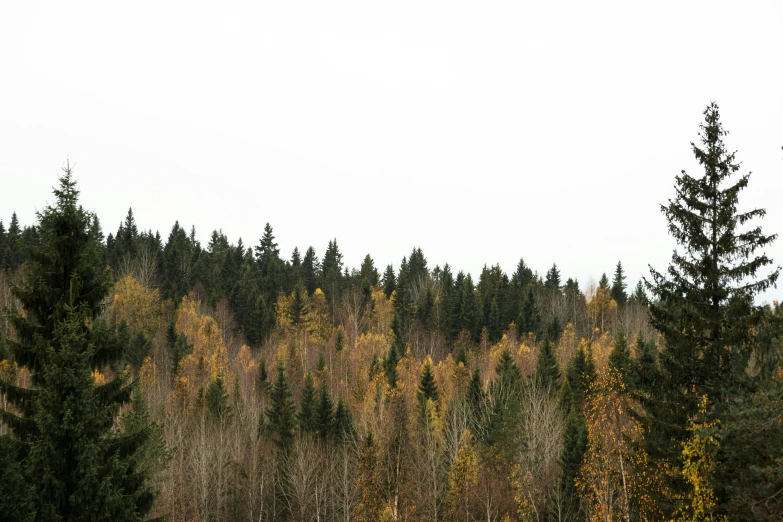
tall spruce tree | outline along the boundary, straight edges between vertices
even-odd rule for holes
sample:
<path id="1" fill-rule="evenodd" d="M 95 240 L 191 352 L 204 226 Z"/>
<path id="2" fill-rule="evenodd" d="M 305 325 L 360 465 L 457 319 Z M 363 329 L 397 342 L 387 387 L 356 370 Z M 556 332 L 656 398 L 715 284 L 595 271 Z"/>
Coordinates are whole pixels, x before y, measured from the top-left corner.
<path id="1" fill-rule="evenodd" d="M 623 305 L 627 302 L 628 298 L 626 290 L 627 286 L 625 282 L 626 277 L 622 265 L 620 261 L 618 261 L 615 271 L 613 279 L 610 293 L 612 297 L 617 303 L 619 305 Z"/>
<path id="2" fill-rule="evenodd" d="M 695 415 L 704 396 L 717 408 L 710 415 L 720 415 L 721 407 L 738 396 L 747 380 L 746 368 L 751 352 L 754 331 L 762 319 L 761 309 L 753 304 L 753 297 L 776 283 L 779 269 L 760 277 L 759 272 L 773 263 L 762 250 L 774 241 L 777 235 L 764 235 L 760 227 L 750 228 L 746 226 L 751 220 L 765 216 L 763 208 L 740 213 L 738 209 L 738 194 L 748 186 L 750 173 L 736 176 L 740 168 L 734 153 L 727 150 L 722 138 L 727 134 L 721 124 L 718 105 L 712 102 L 704 110 L 704 122 L 700 125 L 699 144 L 691 144 L 693 154 L 705 172 L 696 178 L 683 172 L 675 179 L 675 198 L 660 207 L 668 222 L 668 230 L 682 249 L 674 251 L 670 265 L 664 273 L 651 268 L 651 279 L 645 283 L 654 298 L 650 304 L 650 322 L 662 334 L 664 342 L 659 361 L 656 386 L 648 390 L 644 420 L 649 433 L 646 441 L 649 455 L 675 470 L 679 469 L 683 442 L 688 438 L 688 420 Z M 672 473 L 668 484 L 676 493 L 687 491 L 680 474 Z M 674 507 L 664 497 L 659 504 L 669 514 Z"/>
<path id="3" fill-rule="evenodd" d="M 12 290 L 23 310 L 8 311 L 19 341 L 9 341 L 16 362 L 31 372 L 31 387 L 25 389 L 0 380 L 0 391 L 17 411 L 0 410 L 0 417 L 11 429 L 11 434 L 3 436 L 4 442 L 16 450 L 9 455 L 16 458 L 15 469 L 20 472 L 36 511 L 35 520 L 141 521 L 151 509 L 156 494 L 137 456 L 152 434 L 151 425 L 136 427 L 133 433 L 113 427 L 122 405 L 130 402 L 132 386 L 122 372 L 116 370 L 117 377 L 104 385 L 96 385 L 91 372 L 122 361 L 123 354 L 115 334 L 101 318 L 104 301 L 110 289 L 112 274 L 102 261 L 102 253 L 92 229 L 93 215 L 79 205 L 77 187 L 70 168 L 66 167 L 55 191 L 56 203 L 38 214 L 41 245 L 30 249 L 24 282 Z"/>
<path id="4" fill-rule="evenodd" d="M 419 405 L 421 414 L 426 413 L 426 403 L 430 400 L 437 403 L 439 396 L 438 387 L 432 372 L 431 360 L 428 356 L 424 363 L 417 393 L 417 398 Z"/>
<path id="5" fill-rule="evenodd" d="M 266 413 L 266 421 L 263 425 L 263 432 L 274 441 L 279 451 L 284 453 L 290 450 L 293 444 L 297 420 L 296 408 L 288 381 L 285 375 L 284 365 L 280 362 L 277 367 L 277 377 L 271 385 L 269 403 Z"/>
<path id="6" fill-rule="evenodd" d="M 537 360 L 535 374 L 536 383 L 544 388 L 549 390 L 551 394 L 555 394 L 559 390 L 560 384 L 560 372 L 557 361 L 555 357 L 551 342 L 546 338 L 541 344 L 540 351 Z"/>

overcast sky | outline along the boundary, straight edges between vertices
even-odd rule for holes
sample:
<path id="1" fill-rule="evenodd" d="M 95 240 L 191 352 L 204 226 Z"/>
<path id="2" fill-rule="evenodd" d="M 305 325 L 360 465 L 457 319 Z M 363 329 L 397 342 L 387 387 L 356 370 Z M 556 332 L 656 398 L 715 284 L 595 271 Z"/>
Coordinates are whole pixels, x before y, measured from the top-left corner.
<path id="1" fill-rule="evenodd" d="M 740 204 L 767 208 L 764 231 L 783 233 L 783 2 L 583 2 L 441 2 L 229 1 L 39 2 L 28 0 L 0 4 L 0 216 L 7 225 L 13 210 L 26 225 L 46 203 L 66 158 L 74 163 L 84 205 L 98 212 L 106 234 L 115 230 L 131 206 L 140 227 L 167 235 L 175 220 L 195 228 L 204 245 L 213 229 L 221 228 L 232 239 L 256 245 L 266 222 L 272 223 L 283 255 L 313 245 L 320 256 L 335 236 L 349 266 L 357 267 L 368 251 L 381 269 L 420 245 L 431 266 L 446 263 L 477 275 L 484 264 L 499 263 L 510 275 L 520 257 L 542 274 L 556 261 L 564 278 L 577 277 L 583 287 L 622 260 L 632 286 L 651 264 L 663 270 L 674 248 L 658 205 L 673 196 L 674 176 L 682 170 L 700 174 L 689 148 L 710 99 L 719 102 L 729 145 L 753 176 Z M 783 264 L 783 239 L 767 251 Z M 779 300 L 783 287 L 762 297 Z"/>

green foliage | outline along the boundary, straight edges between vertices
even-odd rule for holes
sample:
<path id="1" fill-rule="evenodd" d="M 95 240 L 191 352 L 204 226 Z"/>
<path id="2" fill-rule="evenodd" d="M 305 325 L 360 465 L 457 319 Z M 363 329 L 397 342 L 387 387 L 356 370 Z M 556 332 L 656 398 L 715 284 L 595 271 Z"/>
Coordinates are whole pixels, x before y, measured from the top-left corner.
<path id="1" fill-rule="evenodd" d="M 294 290 L 291 298 L 288 310 L 288 316 L 294 326 L 306 325 L 309 309 L 307 302 L 306 292 L 304 289 L 297 285 Z"/>
<path id="2" fill-rule="evenodd" d="M 39 520 L 71 519 L 76 513 L 85 520 L 139 520 L 150 511 L 155 495 L 144 470 L 139 468 L 137 458 L 140 448 L 150 436 L 147 430 L 131 433 L 111 429 L 121 406 L 129 402 L 131 388 L 124 375 L 97 387 L 92 376 L 93 370 L 123 360 L 123 348 L 114 334 L 100 318 L 103 301 L 108 294 L 112 279 L 111 272 L 104 266 L 94 216 L 78 205 L 78 192 L 70 171 L 67 167 L 55 192 L 56 203 L 38 214 L 41 244 L 30 249 L 24 284 L 12 289 L 23 310 L 11 310 L 10 317 L 19 339 L 9 343 L 16 361 L 32 371 L 32 388 L 21 388 L 0 380 L 0 391 L 17 411 L 0 410 L 1 419 L 12 429 L 12 444 L 21 449 L 9 471 L 21 470 Z"/>
<path id="3" fill-rule="evenodd" d="M 624 333 L 620 332 L 614 337 L 613 348 L 609 355 L 608 364 L 609 368 L 618 372 L 625 383 L 630 386 L 629 372 L 631 371 L 632 361 L 629 347 Z"/>
<path id="4" fill-rule="evenodd" d="M 611 297 L 616 301 L 618 305 L 623 305 L 627 302 L 628 298 L 626 291 L 627 286 L 625 282 L 626 277 L 622 265 L 620 261 L 618 261 L 615 271 L 610 292 Z"/>
<path id="5" fill-rule="evenodd" d="M 336 418 L 334 409 L 334 405 L 324 381 L 320 384 L 318 401 L 315 413 L 315 422 L 316 432 L 319 438 L 324 442 L 333 438 L 336 434 Z M 342 418 L 340 422 L 346 422 Z M 339 428 L 344 428 L 344 425 Z"/>
<path id="6" fill-rule="evenodd" d="M 266 421 L 263 427 L 263 433 L 274 442 L 280 452 L 285 452 L 289 451 L 293 443 L 297 420 L 296 415 L 296 409 L 289 384 L 286 378 L 283 365 L 279 364 L 277 368 L 277 376 L 271 387 L 269 403 L 266 413 Z"/>
<path id="7" fill-rule="evenodd" d="M 423 367 L 417 394 L 417 399 L 419 403 L 420 410 L 423 415 L 426 410 L 426 404 L 428 400 L 430 401 L 437 402 L 439 398 L 439 393 L 437 385 L 431 370 L 431 364 L 429 360 L 425 360 Z"/>
<path id="8" fill-rule="evenodd" d="M 528 288 L 528 292 L 523 305 L 519 316 L 517 320 L 517 326 L 520 333 L 531 333 L 537 337 L 540 337 L 541 333 L 541 318 L 533 293 L 532 288 Z"/>
<path id="9" fill-rule="evenodd" d="M 778 278 L 779 268 L 762 277 L 758 273 L 773 262 L 766 255 L 756 253 L 773 242 L 776 236 L 763 234 L 760 227 L 749 229 L 742 227 L 753 219 L 763 217 L 764 209 L 738 212 L 738 195 L 749 183 L 749 173 L 734 178 L 740 167 L 733 153 L 728 152 L 721 138 L 726 134 L 721 124 L 717 104 L 711 102 L 704 112 L 705 120 L 700 126 L 700 145 L 692 144 L 692 152 L 704 170 L 702 177 L 692 177 L 684 172 L 676 178 L 676 197 L 660 208 L 667 219 L 669 232 L 683 249 L 674 253 L 668 269 L 663 273 L 651 269 L 651 280 L 645 283 L 655 298 L 650 304 L 650 322 L 662 334 L 664 341 L 654 385 L 644 391 L 646 409 L 644 419 L 649 435 L 646 439 L 647 450 L 651 458 L 676 469 L 680 464 L 681 446 L 688 437 L 687 422 L 696 414 L 701 397 L 706 395 L 710 403 L 721 403 L 742 394 L 747 379 L 745 369 L 751 355 L 752 334 L 764 315 L 753 303 L 753 297 L 773 285 Z M 669 486 L 676 492 L 685 490 L 685 482 L 673 474 Z"/>
<path id="10" fill-rule="evenodd" d="M 549 390 L 553 395 L 560 388 L 560 372 L 558 364 L 554 354 L 551 342 L 546 338 L 541 344 L 539 354 L 537 360 L 535 374 L 536 383 L 544 388 Z"/>
<path id="11" fill-rule="evenodd" d="M 313 376 L 309 371 L 305 377 L 304 385 L 302 389 L 298 416 L 299 428 L 302 433 L 311 433 L 316 432 L 318 428 L 316 414 L 316 395 Z"/>
<path id="12" fill-rule="evenodd" d="M 230 407 L 228 403 L 228 395 L 226 391 L 222 376 L 220 374 L 210 382 L 205 395 L 207 407 L 213 418 L 221 422 L 230 414 Z"/>

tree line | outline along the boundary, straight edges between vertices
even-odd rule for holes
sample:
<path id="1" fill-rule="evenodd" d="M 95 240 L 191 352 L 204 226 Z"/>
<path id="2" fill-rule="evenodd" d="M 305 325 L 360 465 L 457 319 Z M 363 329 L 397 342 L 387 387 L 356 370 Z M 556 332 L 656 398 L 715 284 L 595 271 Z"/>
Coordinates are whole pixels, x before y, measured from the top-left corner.
<path id="1" fill-rule="evenodd" d="M 269 223 L 256 247 L 232 242 L 218 229 L 203 248 L 194 233 L 175 223 L 165 243 L 159 233 L 140 230 L 131 210 L 116 232 L 105 236 L 97 216 L 79 205 L 77 184 L 68 166 L 55 192 L 56 202 L 39 213 L 36 225 L 21 228 L 14 214 L 7 230 L 0 221 L 0 298 L 3 306 L 0 363 L 0 519 L 15 520 L 250 520 L 779 520 L 783 442 L 783 369 L 781 355 L 783 315 L 778 306 L 756 306 L 753 298 L 776 283 L 779 271 L 763 250 L 776 239 L 753 224 L 765 211 L 739 212 L 737 199 L 750 180 L 724 145 L 718 106 L 709 104 L 692 150 L 704 173 L 676 176 L 674 197 L 661 209 L 679 246 L 668 267 L 628 288 L 622 262 L 587 288 L 552 265 L 542 276 L 521 260 L 510 277 L 498 266 L 484 267 L 477 280 L 446 265 L 430 267 L 420 247 L 381 271 L 368 254 L 357 270 L 346 267 L 335 239 L 320 258 L 313 247 L 282 257 Z"/>

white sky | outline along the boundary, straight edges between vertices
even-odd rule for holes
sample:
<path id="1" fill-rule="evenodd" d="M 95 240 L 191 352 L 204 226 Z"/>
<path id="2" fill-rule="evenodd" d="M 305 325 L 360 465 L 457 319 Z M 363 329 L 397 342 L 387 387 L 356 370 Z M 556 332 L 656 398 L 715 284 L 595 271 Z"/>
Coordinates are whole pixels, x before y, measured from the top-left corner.
<path id="1" fill-rule="evenodd" d="M 622 260 L 632 286 L 649 264 L 665 269 L 673 247 L 657 205 L 672 197 L 674 177 L 681 169 L 700 174 L 688 146 L 696 137 L 703 107 L 714 98 L 720 105 L 729 145 L 753 176 L 742 205 L 766 207 L 765 232 L 783 233 L 783 150 L 783 2 L 582 2 L 370 2 L 193 2 L 34 2 L 0 2 L 0 215 L 7 226 L 13 209 L 27 225 L 48 200 L 66 157 L 75 163 L 84 205 L 97 211 L 106 233 L 113 232 L 132 206 L 140 227 L 158 229 L 165 238 L 175 220 L 195 226 L 203 245 L 215 227 L 254 246 L 269 220 L 285 256 L 312 243 L 320 257 L 335 236 L 349 266 L 357 267 L 369 251 L 380 269 L 420 246 L 432 267 L 445 262 L 477 276 L 483 264 L 499 263 L 510 275 L 520 257 L 542 274 L 556 261 L 564 278 L 577 277 L 583 287 Z M 783 264 L 783 238 L 767 252 Z M 764 295 L 765 300 L 779 299 L 783 286 Z"/>

